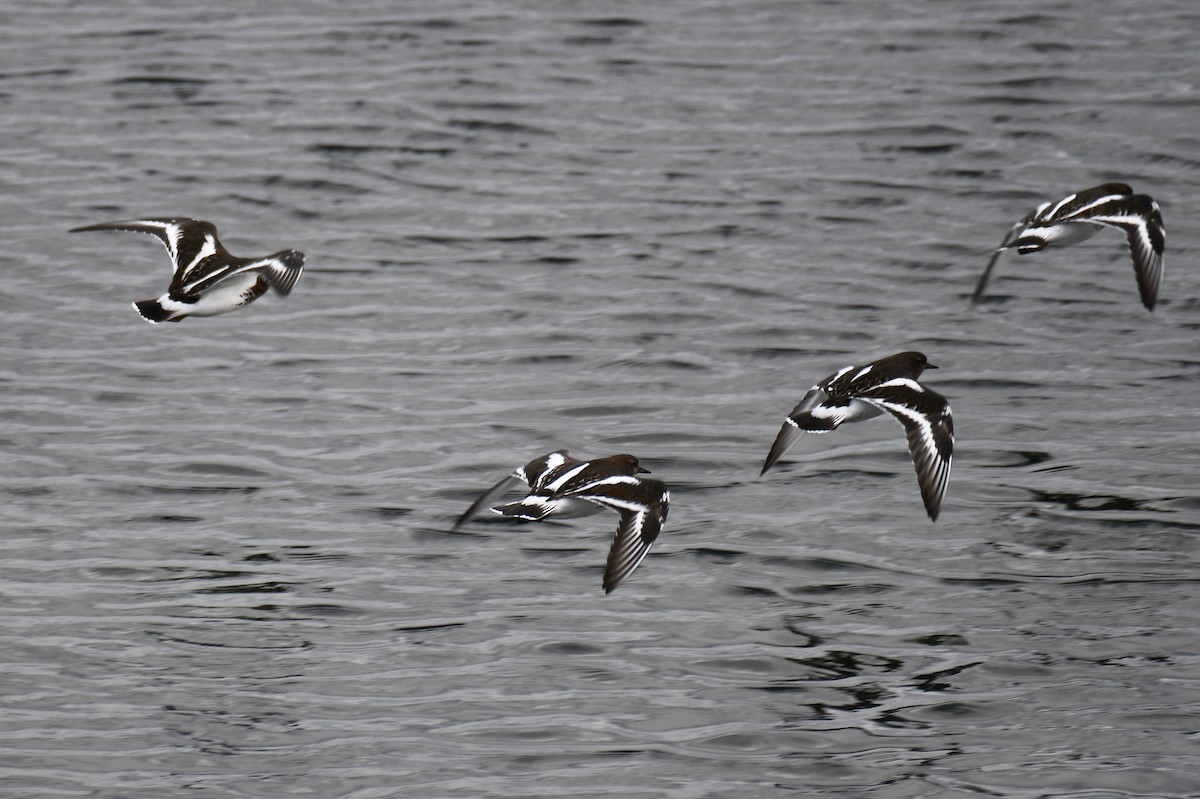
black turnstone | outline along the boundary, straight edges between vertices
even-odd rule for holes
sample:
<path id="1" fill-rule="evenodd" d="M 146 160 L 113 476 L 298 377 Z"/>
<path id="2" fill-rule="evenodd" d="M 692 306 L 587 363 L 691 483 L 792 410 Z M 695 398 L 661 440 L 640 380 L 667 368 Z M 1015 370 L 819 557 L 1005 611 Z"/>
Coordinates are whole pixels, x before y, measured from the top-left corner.
<path id="1" fill-rule="evenodd" d="M 605 507 L 620 513 L 620 520 L 607 560 L 603 581 L 604 593 L 610 593 L 637 568 L 658 536 L 669 509 L 669 493 L 664 482 L 637 476 L 650 471 L 641 467 L 634 455 L 618 454 L 585 462 L 571 457 L 565 449 L 537 457 L 521 467 L 480 496 L 458 519 L 453 529 L 457 529 L 485 506 L 505 517 L 537 521 L 553 515 L 565 518 L 589 514 Z M 490 507 L 499 496 L 523 482 L 531 489 L 527 496 L 516 502 Z"/>
<path id="2" fill-rule="evenodd" d="M 211 316 L 227 312 L 254 301 L 270 288 L 285 296 L 289 294 L 303 271 L 304 254 L 294 250 L 286 250 L 261 258 L 240 258 L 231 255 L 218 240 L 215 226 L 205 221 L 182 218 L 153 218 L 120 222 L 105 223 L 75 228 L 69 232 L 117 230 L 152 234 L 163 243 L 176 268 L 168 292 L 156 299 L 134 302 L 134 308 L 150 323 L 177 322 L 188 316 Z"/>
<path id="3" fill-rule="evenodd" d="M 994 266 L 1004 252 L 1015 248 L 1020 255 L 1036 252 L 1051 246 L 1066 246 L 1089 238 L 1106 226 L 1121 228 L 1126 234 L 1141 299 L 1145 307 L 1152 311 L 1156 303 L 1162 279 L 1165 230 L 1159 206 L 1149 195 L 1133 193 L 1131 186 L 1121 183 L 1107 183 L 1072 194 L 1055 203 L 1045 202 L 1013 226 L 990 259 L 972 297 L 972 306 L 980 302 L 988 286 Z"/>
<path id="4" fill-rule="evenodd" d="M 935 368 L 921 352 L 898 353 L 862 366 L 846 366 L 811 388 L 785 421 L 766 459 L 761 474 L 765 474 L 803 432 L 826 433 L 845 423 L 875 417 L 886 411 L 892 414 L 905 429 L 924 505 L 931 520 L 936 520 L 946 488 L 951 467 L 953 444 L 953 425 L 950 407 L 945 398 L 917 382 L 924 369 Z"/>

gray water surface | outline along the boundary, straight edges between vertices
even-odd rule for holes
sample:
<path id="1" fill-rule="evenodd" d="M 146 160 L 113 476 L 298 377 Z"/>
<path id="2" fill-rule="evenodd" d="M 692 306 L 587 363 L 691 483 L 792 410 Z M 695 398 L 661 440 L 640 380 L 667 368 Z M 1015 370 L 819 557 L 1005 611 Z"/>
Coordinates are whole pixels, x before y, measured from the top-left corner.
<path id="1" fill-rule="evenodd" d="M 27 799 L 161 797 L 670 797 L 1184 797 L 1200 795 L 1200 402 L 1200 288 L 1195 221 L 1200 199 L 1200 11 L 1192 0 L 935 2 L 367 3 L 35 3 L 0 11 L 0 206 L 3 210 L 0 465 L 0 795 Z M 607 598 L 599 587 L 614 516 L 521 527 L 481 518 L 451 535 L 451 523 L 482 490 L 531 457 L 562 446 L 581 458 L 630 451 L 672 488 L 672 512 L 658 544 L 632 578 Z M 941 367 L 926 382 L 951 400 L 959 440 L 948 495 L 936 525 L 925 518 L 900 427 L 884 418 L 804 441 L 762 480 L 757 472 L 785 414 L 811 384 L 840 367 L 916 348 Z M 295 292 L 225 316 L 150 327 L 128 305 L 163 292 L 170 275 L 161 246 L 135 234 L 66 234 L 77 225 L 163 214 L 211 219 L 236 255 L 303 249 L 309 265 Z M 1010 224 L 1041 201 L 1114 179 L 1157 197 L 1167 223 L 1166 279 L 1156 312 L 1141 308 L 1122 236 L 1111 230 L 1072 248 L 1004 261 L 985 305 L 967 308 L 976 278 Z"/>

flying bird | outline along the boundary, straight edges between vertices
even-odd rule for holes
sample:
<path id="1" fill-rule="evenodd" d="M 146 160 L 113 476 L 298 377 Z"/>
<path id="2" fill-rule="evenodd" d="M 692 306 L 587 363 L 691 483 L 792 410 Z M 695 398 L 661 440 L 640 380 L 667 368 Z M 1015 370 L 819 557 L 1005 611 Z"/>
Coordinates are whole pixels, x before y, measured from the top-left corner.
<path id="1" fill-rule="evenodd" d="M 75 228 L 69 232 L 102 231 L 131 231 L 153 235 L 163 243 L 174 264 L 174 274 L 167 292 L 158 298 L 134 302 L 134 308 L 149 323 L 178 322 L 189 316 L 211 316 L 227 312 L 254 301 L 270 288 L 286 297 L 302 273 L 304 254 L 294 250 L 285 250 L 260 258 L 242 258 L 231 255 L 218 240 L 215 225 L 205 221 L 176 217 L 104 223 Z"/>
<path id="2" fill-rule="evenodd" d="M 571 457 L 566 450 L 559 450 L 535 458 L 487 490 L 459 517 L 454 526 L 455 531 L 485 507 L 505 517 L 536 521 L 552 516 L 567 518 L 591 514 L 605 508 L 616 511 L 620 519 L 608 556 L 602 584 L 605 592 L 610 593 L 638 567 L 657 538 L 669 511 L 669 493 L 664 482 L 638 476 L 649 472 L 631 455 L 621 453 L 585 462 Z M 501 495 L 523 483 L 529 487 L 529 494 L 518 501 L 491 507 Z"/>
<path id="3" fill-rule="evenodd" d="M 918 383 L 918 379 L 926 369 L 937 368 L 920 352 L 908 351 L 889 356 L 862 366 L 846 366 L 813 386 L 787 417 L 770 450 L 760 474 L 765 474 L 803 433 L 826 433 L 845 423 L 869 419 L 888 411 L 904 426 L 922 497 L 929 518 L 936 521 L 947 486 L 951 466 L 954 436 L 951 410 L 945 397 Z"/>
<path id="4" fill-rule="evenodd" d="M 1124 183 L 1107 183 L 1072 194 L 1055 203 L 1044 202 L 1012 227 L 992 256 L 979 280 L 971 301 L 972 305 L 979 303 L 987 289 L 994 267 L 1002 254 L 1013 249 L 1023 255 L 1049 248 L 1067 246 L 1089 238 L 1105 227 L 1120 228 L 1126 235 L 1142 303 L 1151 312 L 1156 304 L 1163 273 L 1163 256 L 1165 245 L 1165 230 L 1159 206 L 1149 195 L 1135 193 Z"/>

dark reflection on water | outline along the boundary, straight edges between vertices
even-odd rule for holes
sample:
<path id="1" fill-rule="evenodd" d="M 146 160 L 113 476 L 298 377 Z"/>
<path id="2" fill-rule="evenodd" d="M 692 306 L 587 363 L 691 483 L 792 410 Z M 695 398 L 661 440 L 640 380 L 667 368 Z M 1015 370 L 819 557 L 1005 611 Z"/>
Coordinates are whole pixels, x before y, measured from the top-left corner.
<path id="1" fill-rule="evenodd" d="M 1196 256 L 1187 210 L 1199 204 L 1192 4 L 1165 0 L 1129 9 L 1076 2 L 1049 10 L 1007 0 L 952 9 L 940 3 L 575 5 L 271 4 L 221 10 L 189 5 L 33 4 L 6 12 L 0 87 L 6 249 L 0 369 L 0 517 L 4 522 L 0 793 L 18 796 L 592 796 L 1182 797 L 1200 794 L 1195 738 L 1197 473 Z M 672 488 L 670 522 L 645 564 L 611 597 L 599 589 L 613 515 L 554 524 L 452 523 L 479 492 L 529 457 L 562 446 L 584 457 L 631 450 Z M 886 419 L 801 442 L 768 477 L 757 475 L 783 416 L 815 381 L 841 366 L 916 347 L 942 367 L 927 380 L 952 401 L 959 438 L 950 490 L 938 524 L 924 519 L 901 429 Z M 234 253 L 292 246 L 307 252 L 306 274 L 294 293 L 218 319 L 149 328 L 128 305 L 165 287 L 164 253 L 136 236 L 68 236 L 80 224 L 164 213 L 210 218 Z M 1118 236 L 1008 262 L 986 305 L 967 308 L 974 281 L 1009 224 L 1043 200 L 1116 179 L 1158 198 L 1170 229 L 1163 299 L 1154 315 L 1141 309 Z"/>

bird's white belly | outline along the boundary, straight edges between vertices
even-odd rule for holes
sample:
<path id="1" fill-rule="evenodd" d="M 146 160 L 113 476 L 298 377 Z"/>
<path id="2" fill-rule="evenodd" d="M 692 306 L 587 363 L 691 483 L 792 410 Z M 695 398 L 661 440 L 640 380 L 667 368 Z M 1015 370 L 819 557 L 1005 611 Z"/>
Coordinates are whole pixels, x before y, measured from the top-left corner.
<path id="1" fill-rule="evenodd" d="M 1058 247 L 1072 245 L 1090 238 L 1097 234 L 1104 226 L 1087 222 L 1072 222 L 1070 223 L 1061 223 L 1046 227 L 1040 227 L 1035 230 L 1037 236 L 1045 241 L 1045 247 L 1054 246 Z"/>
<path id="2" fill-rule="evenodd" d="M 164 307 L 173 310 L 178 310 L 190 316 L 213 316 L 231 311 L 252 300 L 256 296 L 255 288 L 260 278 L 257 272 L 235 276 L 224 281 L 204 293 L 196 303 L 181 303 L 165 297 L 160 300 Z"/>
<path id="3" fill-rule="evenodd" d="M 553 516 L 564 519 L 588 516 L 600 512 L 603 508 L 595 503 L 579 498 L 568 497 L 553 500 L 554 507 Z"/>
<path id="4" fill-rule="evenodd" d="M 859 399 L 851 399 L 848 405 L 848 410 L 843 422 L 852 422 L 872 418 L 882 414 L 884 411 L 875 405 Z"/>

